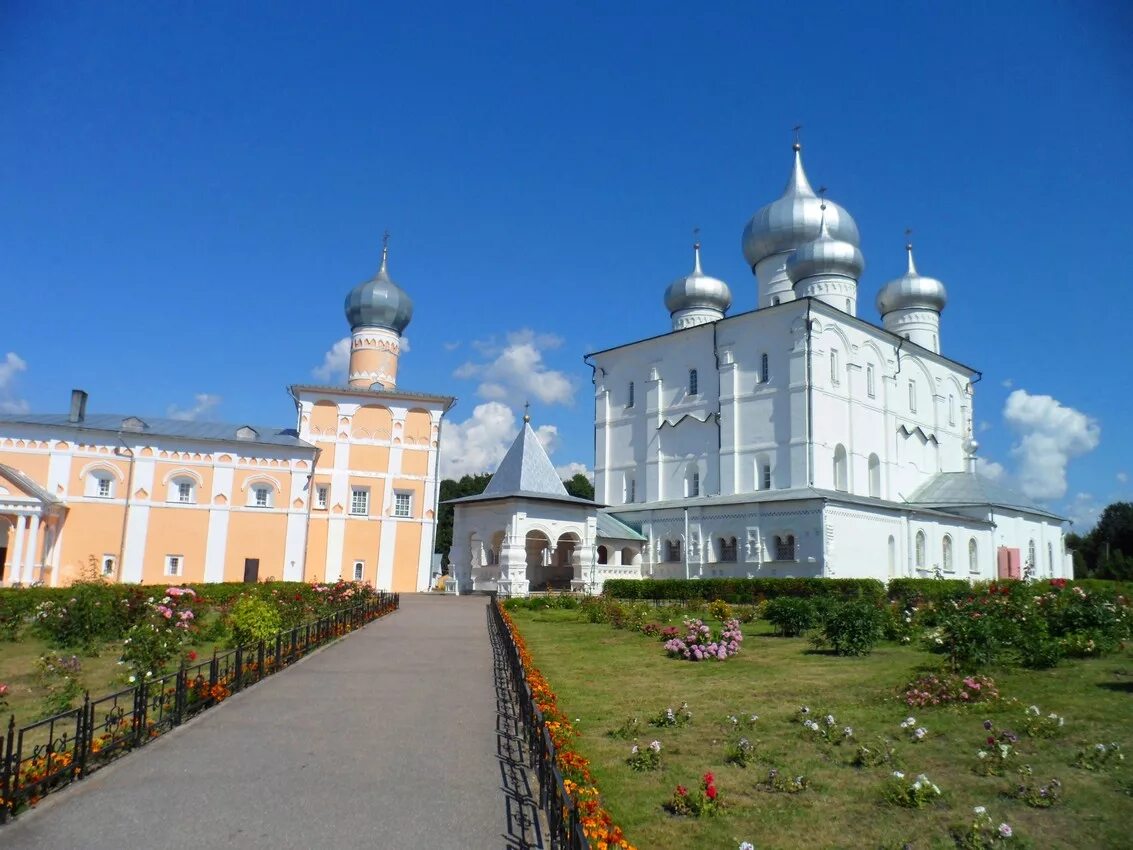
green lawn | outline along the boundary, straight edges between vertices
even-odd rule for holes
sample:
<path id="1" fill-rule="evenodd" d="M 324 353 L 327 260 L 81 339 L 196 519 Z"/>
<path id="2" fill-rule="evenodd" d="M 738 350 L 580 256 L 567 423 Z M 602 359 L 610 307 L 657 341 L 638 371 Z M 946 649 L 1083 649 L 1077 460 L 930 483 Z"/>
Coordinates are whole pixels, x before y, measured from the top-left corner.
<path id="1" fill-rule="evenodd" d="M 1133 649 L 1100 660 L 1072 661 L 1048 671 L 992 671 L 1004 698 L 998 707 L 908 709 L 895 691 L 937 657 L 911 647 L 883 644 L 866 658 L 843 658 L 814 651 L 807 640 L 774 637 L 765 621 L 745 625 L 743 652 L 725 662 L 693 663 L 668 659 L 658 639 L 581 620 L 577 612 L 514 610 L 511 614 L 579 734 L 578 749 L 590 760 L 609 809 L 637 848 L 735 848 L 745 839 L 759 848 L 953 848 L 948 829 L 968 822 L 973 806 L 984 805 L 995 821 L 1011 824 L 1021 845 L 1039 848 L 1129 847 L 1133 816 L 1131 766 L 1102 774 L 1071 767 L 1079 747 L 1117 740 L 1133 752 Z M 896 741 L 898 767 L 910 775 L 925 773 L 945 792 L 939 805 L 915 811 L 883 803 L 880 789 L 894 767 L 854 768 L 850 763 L 856 747 L 824 745 L 807 739 L 794 714 L 804 704 L 819 715 L 831 714 L 865 744 L 882 733 Z M 971 771 L 986 733 L 981 724 L 986 718 L 1020 733 L 1019 750 L 1040 779 L 1058 778 L 1064 785 L 1062 803 L 1053 809 L 1034 809 L 1004 794 L 1015 785 L 1015 777 L 981 777 Z M 661 740 L 665 766 L 658 772 L 635 773 L 624 763 L 632 743 L 607 735 L 632 715 L 647 716 L 688 701 L 694 721 L 681 729 L 646 729 L 639 743 Z M 728 806 L 718 818 L 674 818 L 661 808 L 678 783 L 691 787 L 710 769 Z M 757 744 L 758 761 L 744 769 L 725 763 L 727 715 L 757 713 L 756 731 L 745 734 Z M 1031 703 L 1067 718 L 1062 737 L 1046 740 L 1022 735 L 1022 715 Z M 769 793 L 754 788 L 772 768 L 809 778 L 810 788 L 799 794 Z M 925 742 L 911 744 L 898 725 L 910 714 L 930 732 Z"/>

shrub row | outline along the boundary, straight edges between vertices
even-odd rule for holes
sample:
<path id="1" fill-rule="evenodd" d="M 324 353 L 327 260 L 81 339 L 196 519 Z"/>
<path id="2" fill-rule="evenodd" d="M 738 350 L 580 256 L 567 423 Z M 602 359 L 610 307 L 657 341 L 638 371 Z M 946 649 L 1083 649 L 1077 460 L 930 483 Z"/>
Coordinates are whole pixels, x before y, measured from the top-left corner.
<path id="1" fill-rule="evenodd" d="M 780 597 L 812 598 L 825 597 L 840 599 L 863 599 L 880 603 L 885 599 L 885 586 L 879 581 L 872 579 L 772 578 L 738 579 L 734 578 L 692 580 L 672 579 L 612 579 L 605 582 L 603 594 L 608 597 L 631 600 L 721 600 L 734 604 L 753 604 Z"/>

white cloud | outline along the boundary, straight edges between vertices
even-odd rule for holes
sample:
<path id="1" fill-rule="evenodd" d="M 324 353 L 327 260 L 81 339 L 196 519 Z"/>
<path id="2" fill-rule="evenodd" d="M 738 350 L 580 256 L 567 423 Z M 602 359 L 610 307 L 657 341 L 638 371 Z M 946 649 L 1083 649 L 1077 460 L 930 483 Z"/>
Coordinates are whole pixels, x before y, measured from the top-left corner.
<path id="1" fill-rule="evenodd" d="M 399 353 L 406 353 L 411 350 L 410 341 L 407 336 L 401 336 L 399 342 Z"/>
<path id="2" fill-rule="evenodd" d="M 1128 483 L 1129 477 L 1127 473 L 1123 471 L 1116 472 L 1116 479 L 1119 483 L 1124 484 Z"/>
<path id="3" fill-rule="evenodd" d="M 1080 534 L 1088 532 L 1094 527 L 1102 511 L 1103 507 L 1091 493 L 1079 492 L 1064 507 L 1064 512 L 1074 523 L 1076 532 Z"/>
<path id="4" fill-rule="evenodd" d="M 1051 396 L 1030 394 L 1019 388 L 1008 396 L 1003 413 L 1006 423 L 1019 436 L 1011 452 L 1017 463 L 1019 486 L 1028 497 L 1042 500 L 1063 498 L 1067 490 L 1066 470 L 1069 461 L 1096 448 L 1100 440 L 1100 427 L 1092 418 L 1081 412 L 1063 405 Z"/>
<path id="5" fill-rule="evenodd" d="M 535 428 L 535 433 L 545 451 L 548 455 L 553 454 L 560 444 L 560 438 L 557 426 L 553 425 L 542 425 Z"/>
<path id="6" fill-rule="evenodd" d="M 339 340 L 325 353 L 322 365 L 312 370 L 312 374 L 317 378 L 329 383 L 345 383 L 349 361 L 351 346 L 351 338 L 347 336 Z"/>
<path id="7" fill-rule="evenodd" d="M 1005 467 L 1001 464 L 995 461 L 986 459 L 978 459 L 976 466 L 976 470 L 978 474 L 992 481 L 1003 483 L 1007 476 Z"/>
<path id="8" fill-rule="evenodd" d="M 14 388 L 15 379 L 18 374 L 26 371 L 27 365 L 23 359 L 13 352 L 8 352 L 2 361 L 0 359 L 0 412 L 7 413 L 26 413 L 29 409 L 28 402 L 16 396 Z"/>
<path id="9" fill-rule="evenodd" d="M 1013 379 L 1007 378 L 1000 382 L 1002 387 L 1010 389 L 1014 386 Z"/>
<path id="10" fill-rule="evenodd" d="M 197 420 L 204 417 L 222 401 L 221 397 L 215 394 L 199 393 L 194 396 L 194 403 L 191 407 L 182 409 L 174 405 L 169 406 L 167 414 L 172 419 L 191 421 Z"/>
<path id="11" fill-rule="evenodd" d="M 502 345 L 494 338 L 473 341 L 472 345 L 486 360 L 482 362 L 467 361 L 454 371 L 454 377 L 461 379 L 480 379 L 476 393 L 483 398 L 496 401 L 505 400 L 516 401 L 534 399 L 546 404 L 572 404 L 575 390 L 574 382 L 563 372 L 547 368 L 542 352 L 562 346 L 562 338 L 549 334 L 537 334 L 528 328 L 507 335 L 506 342 Z"/>
<path id="12" fill-rule="evenodd" d="M 457 340 L 443 342 L 442 345 L 445 351 L 453 351 L 461 346 L 461 341 Z"/>
<path id="13" fill-rule="evenodd" d="M 439 461 L 441 478 L 458 479 L 464 475 L 495 471 L 496 466 L 503 457 L 517 433 L 516 416 L 510 408 L 498 402 L 488 402 L 476 406 L 470 417 L 463 422 L 448 422 L 443 427 Z"/>
<path id="14" fill-rule="evenodd" d="M 991 423 L 984 421 L 980 421 L 977 428 L 978 432 L 982 433 L 987 431 L 991 429 L 992 427 Z"/>
<path id="15" fill-rule="evenodd" d="M 555 468 L 561 479 L 568 480 L 577 474 L 583 474 L 592 484 L 594 479 L 594 473 L 586 464 L 579 462 L 571 462 Z"/>

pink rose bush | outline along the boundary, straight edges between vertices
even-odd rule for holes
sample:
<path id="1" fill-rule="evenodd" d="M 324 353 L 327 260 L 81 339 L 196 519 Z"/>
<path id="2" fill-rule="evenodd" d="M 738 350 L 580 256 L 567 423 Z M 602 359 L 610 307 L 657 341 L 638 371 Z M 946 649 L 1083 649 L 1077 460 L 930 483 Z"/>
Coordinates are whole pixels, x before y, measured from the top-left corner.
<path id="1" fill-rule="evenodd" d="M 674 636 L 665 642 L 664 647 L 670 657 L 693 661 L 716 660 L 722 661 L 737 654 L 740 650 L 743 638 L 739 620 L 734 618 L 724 621 L 719 635 L 713 634 L 712 629 L 700 619 L 684 619 L 685 637 Z"/>

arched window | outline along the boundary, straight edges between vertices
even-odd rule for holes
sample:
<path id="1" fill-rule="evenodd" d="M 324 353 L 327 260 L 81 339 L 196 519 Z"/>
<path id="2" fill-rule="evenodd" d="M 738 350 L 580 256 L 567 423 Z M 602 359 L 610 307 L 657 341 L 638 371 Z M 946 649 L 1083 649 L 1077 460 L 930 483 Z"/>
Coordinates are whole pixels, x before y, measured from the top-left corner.
<path id="1" fill-rule="evenodd" d="M 943 569 L 948 572 L 953 571 L 953 546 L 951 536 L 945 535 L 942 542 L 942 551 Z"/>
<path id="2" fill-rule="evenodd" d="M 606 565 L 608 562 L 608 551 L 606 546 L 601 545 L 597 547 L 597 563 L 601 565 Z"/>
<path id="3" fill-rule="evenodd" d="M 888 574 L 890 578 L 896 577 L 896 544 L 894 536 L 890 534 L 887 543 Z"/>
<path id="4" fill-rule="evenodd" d="M 1054 564 L 1053 547 L 1052 543 L 1048 542 L 1047 563 L 1048 561 L 1048 577 L 1054 577 Z"/>
<path id="5" fill-rule="evenodd" d="M 949 424 L 955 424 L 955 401 L 954 397 L 951 393 L 948 398 L 948 416 Z"/>
<path id="6" fill-rule="evenodd" d="M 665 552 L 666 556 L 665 560 L 668 562 L 679 562 L 682 560 L 681 545 L 681 540 L 667 540 L 665 543 Z"/>
<path id="7" fill-rule="evenodd" d="M 846 449 L 843 445 L 838 444 L 835 449 L 833 463 L 834 485 L 835 489 L 841 491 L 848 491 L 848 466 Z"/>
<path id="8" fill-rule="evenodd" d="M 737 562 L 737 541 L 735 537 L 726 538 L 722 537 L 719 540 L 719 561 L 724 562 Z"/>
<path id="9" fill-rule="evenodd" d="M 917 568 L 924 568 L 926 555 L 926 538 L 923 531 L 917 531 L 915 538 L 915 564 Z"/>
<path id="10" fill-rule="evenodd" d="M 182 504 L 192 504 L 197 502 L 197 480 L 186 473 L 171 477 L 168 483 L 167 501 Z"/>
<path id="11" fill-rule="evenodd" d="M 832 385 L 838 385 L 840 382 L 839 355 L 837 349 L 831 349 L 830 354 L 830 376 Z"/>
<path id="12" fill-rule="evenodd" d="M 880 462 L 879 457 L 875 454 L 870 454 L 868 461 L 869 483 L 869 496 L 876 498 L 880 498 L 881 481 L 880 470 Z"/>
<path id="13" fill-rule="evenodd" d="M 698 374 L 696 369 L 690 369 L 689 372 L 688 389 L 689 395 L 698 395 Z"/>
<path id="14" fill-rule="evenodd" d="M 767 352 L 761 355 L 760 370 L 760 383 L 766 383 L 769 381 L 769 360 Z"/>
<path id="15" fill-rule="evenodd" d="M 776 552 L 776 560 L 785 561 L 792 561 L 796 559 L 796 544 L 794 535 L 788 535 L 784 536 L 775 536 Z"/>
<path id="16" fill-rule="evenodd" d="M 780 304 L 781 302 L 779 297 L 777 296 L 776 296 L 772 298 L 772 306 L 776 306 Z"/>
<path id="17" fill-rule="evenodd" d="M 910 379 L 908 383 L 909 399 L 909 410 L 913 413 L 917 412 L 917 388 L 915 379 Z"/>
<path id="18" fill-rule="evenodd" d="M 875 386 L 875 372 L 873 364 L 868 364 L 866 370 L 866 381 L 867 395 L 871 398 L 875 397 L 876 393 Z"/>
<path id="19" fill-rule="evenodd" d="M 974 537 L 969 540 L 968 547 L 969 569 L 971 573 L 979 573 L 978 548 L 977 540 Z"/>
<path id="20" fill-rule="evenodd" d="M 636 499 L 636 485 L 635 478 L 626 475 L 624 490 L 624 497 L 623 501 L 626 503 L 633 503 Z"/>
<path id="21" fill-rule="evenodd" d="M 627 394 L 627 401 L 625 406 L 628 408 L 634 407 L 635 401 L 635 389 L 634 382 L 630 381 L 628 385 Z"/>
<path id="22" fill-rule="evenodd" d="M 1037 566 L 1037 557 L 1035 540 L 1031 539 L 1028 544 L 1027 564 L 1033 571 Z"/>
<path id="23" fill-rule="evenodd" d="M 247 489 L 246 506 L 256 508 L 273 508 L 277 487 L 271 480 L 261 479 L 250 482 L 246 485 Z"/>
<path id="24" fill-rule="evenodd" d="M 698 470 L 691 470 L 686 479 L 686 497 L 695 497 L 699 496 L 700 484 L 700 476 Z"/>
<path id="25" fill-rule="evenodd" d="M 772 472 L 770 462 L 766 462 L 762 465 L 761 478 L 761 483 L 762 489 L 767 490 L 772 489 Z"/>
<path id="26" fill-rule="evenodd" d="M 95 468 L 87 477 L 85 488 L 85 496 L 108 499 L 116 496 L 116 479 L 113 473 L 106 469 Z"/>

